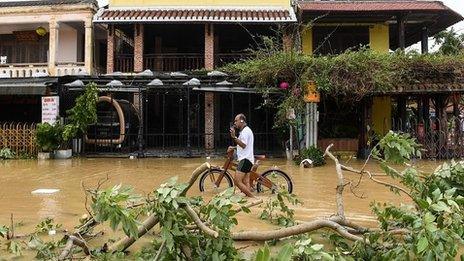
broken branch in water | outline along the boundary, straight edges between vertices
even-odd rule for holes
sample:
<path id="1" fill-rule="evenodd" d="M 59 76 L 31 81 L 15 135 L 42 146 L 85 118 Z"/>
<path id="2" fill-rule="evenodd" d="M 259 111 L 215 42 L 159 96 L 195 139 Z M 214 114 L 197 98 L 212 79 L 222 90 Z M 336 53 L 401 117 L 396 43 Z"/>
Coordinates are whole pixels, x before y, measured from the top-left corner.
<path id="1" fill-rule="evenodd" d="M 344 227 L 336 222 L 329 220 L 317 220 L 293 226 L 276 230 L 264 231 L 252 231 L 236 232 L 231 234 L 231 239 L 239 241 L 264 241 L 283 238 L 287 237 L 306 233 L 320 229 L 325 228 L 329 228 L 334 230 L 340 235 L 347 239 L 354 241 L 363 240 L 363 238 L 349 233 Z"/>
<path id="2" fill-rule="evenodd" d="M 343 196 L 344 184 L 344 180 L 341 165 L 338 160 L 330 151 L 330 150 L 333 146 L 333 144 L 330 144 L 326 149 L 324 155 L 324 156 L 327 155 L 328 156 L 335 162 L 336 166 L 336 170 L 338 181 L 336 191 L 336 193 L 337 215 L 343 219 L 345 219 L 344 210 Z"/>
<path id="3" fill-rule="evenodd" d="M 354 168 L 342 165 L 341 164 L 342 169 L 350 172 L 363 175 L 363 173 L 367 174 L 369 178 L 370 179 L 376 183 L 380 184 L 384 186 L 392 188 L 398 190 L 402 192 L 411 198 L 412 198 L 412 195 L 403 188 L 400 187 L 386 182 L 381 181 L 373 177 L 373 176 L 369 171 L 363 170 L 364 171 L 354 169 Z"/>
<path id="4" fill-rule="evenodd" d="M 213 230 L 207 226 L 201 221 L 197 213 L 192 209 L 190 205 L 186 204 L 183 207 L 183 208 L 192 219 L 198 228 L 206 234 L 212 237 L 216 238 L 220 235 L 219 234 L 218 232 Z"/>
<path id="5" fill-rule="evenodd" d="M 114 243 L 108 248 L 108 252 L 112 253 L 118 251 L 124 251 L 133 244 L 136 240 L 136 238 L 129 236 L 125 236 L 125 237 Z M 144 235 L 156 225 L 159 221 L 158 216 L 154 213 L 147 218 L 138 229 L 138 239 Z M 180 193 L 181 197 L 185 195 L 195 182 L 201 173 L 202 173 L 210 168 L 210 163 L 204 163 L 192 172 L 192 176 L 189 182 L 187 187 Z"/>
<path id="6" fill-rule="evenodd" d="M 83 239 L 72 235 L 69 235 L 65 237 L 69 238 L 68 239 L 66 244 L 58 259 L 59 260 L 64 260 L 68 258 L 68 257 L 71 253 L 74 246 L 78 246 L 81 247 L 86 255 L 90 255 L 90 251 L 86 243 Z"/>

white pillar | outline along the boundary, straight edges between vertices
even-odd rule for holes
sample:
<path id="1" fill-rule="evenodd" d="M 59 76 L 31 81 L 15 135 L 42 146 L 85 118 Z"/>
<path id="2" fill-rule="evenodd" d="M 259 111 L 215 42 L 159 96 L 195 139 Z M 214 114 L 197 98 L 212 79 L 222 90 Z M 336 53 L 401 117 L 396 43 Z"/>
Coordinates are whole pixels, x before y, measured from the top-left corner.
<path id="1" fill-rule="evenodd" d="M 86 72 L 91 75 L 93 71 L 93 30 L 92 17 L 88 17 L 85 21 L 85 56 L 84 60 L 85 68 Z"/>
<path id="2" fill-rule="evenodd" d="M 317 103 L 306 103 L 306 148 L 308 148 L 312 146 L 317 147 L 317 134 L 318 130 L 317 126 L 318 118 Z"/>
<path id="3" fill-rule="evenodd" d="M 310 104 L 308 103 L 306 103 L 306 111 L 305 115 L 306 127 L 306 148 L 309 148 L 310 146 L 310 135 L 311 131 L 310 126 Z"/>
<path id="4" fill-rule="evenodd" d="M 52 19 L 49 23 L 49 49 L 48 62 L 48 66 L 49 74 L 52 76 L 56 76 L 57 72 L 56 67 L 56 62 L 58 45 L 59 29 L 59 24 L 56 20 Z"/>

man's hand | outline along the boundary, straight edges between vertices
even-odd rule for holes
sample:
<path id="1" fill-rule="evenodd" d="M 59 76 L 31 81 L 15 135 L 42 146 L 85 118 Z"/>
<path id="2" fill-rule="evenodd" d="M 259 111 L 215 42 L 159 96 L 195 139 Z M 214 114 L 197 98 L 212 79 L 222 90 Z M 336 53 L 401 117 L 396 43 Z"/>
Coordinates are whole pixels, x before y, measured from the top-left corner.
<path id="1" fill-rule="evenodd" d="M 235 147 L 233 146 L 229 146 L 227 150 L 227 153 L 230 153 L 234 151 L 235 149 Z"/>
<path id="2" fill-rule="evenodd" d="M 230 135 L 233 139 L 236 138 L 236 133 L 234 128 L 230 128 Z"/>

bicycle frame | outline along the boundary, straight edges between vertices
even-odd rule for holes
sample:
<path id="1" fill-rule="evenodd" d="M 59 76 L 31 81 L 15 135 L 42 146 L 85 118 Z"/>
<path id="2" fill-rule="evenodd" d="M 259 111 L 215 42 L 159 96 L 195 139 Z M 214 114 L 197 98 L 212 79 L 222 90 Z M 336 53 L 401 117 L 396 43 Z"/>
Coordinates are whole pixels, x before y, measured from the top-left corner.
<path id="1" fill-rule="evenodd" d="M 215 184 L 216 187 L 220 187 L 219 186 L 225 174 L 229 169 L 235 171 L 236 171 L 237 165 L 237 164 L 233 162 L 233 151 L 227 153 L 227 158 L 222 168 L 222 172 L 221 173 L 216 181 L 212 180 Z M 255 181 L 259 182 L 264 186 L 270 188 L 268 189 L 273 189 L 276 187 L 274 183 L 265 177 L 263 177 L 259 174 L 256 171 L 258 166 L 256 165 L 255 164 L 250 172 L 250 178 L 251 182 Z M 211 178 L 213 178 L 212 175 Z"/>

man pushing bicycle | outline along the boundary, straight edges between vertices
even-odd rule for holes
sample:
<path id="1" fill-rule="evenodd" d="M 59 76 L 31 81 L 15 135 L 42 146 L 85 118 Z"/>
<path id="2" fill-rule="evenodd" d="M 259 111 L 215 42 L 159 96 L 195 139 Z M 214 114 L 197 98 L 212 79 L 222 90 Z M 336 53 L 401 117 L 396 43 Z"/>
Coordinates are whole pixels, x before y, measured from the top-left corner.
<path id="1" fill-rule="evenodd" d="M 254 136 L 252 130 L 248 127 L 246 122 L 246 118 L 244 114 L 239 114 L 235 117 L 233 127 L 230 128 L 230 135 L 236 145 L 238 165 L 234 176 L 234 180 L 235 184 L 246 196 L 250 197 L 255 198 L 251 192 L 250 187 L 250 172 L 253 166 L 254 162 L 254 152 L 253 148 L 254 144 Z M 228 147 L 228 152 L 232 151 L 236 148 L 232 146 Z M 235 128 L 241 131 L 237 138 Z"/>

